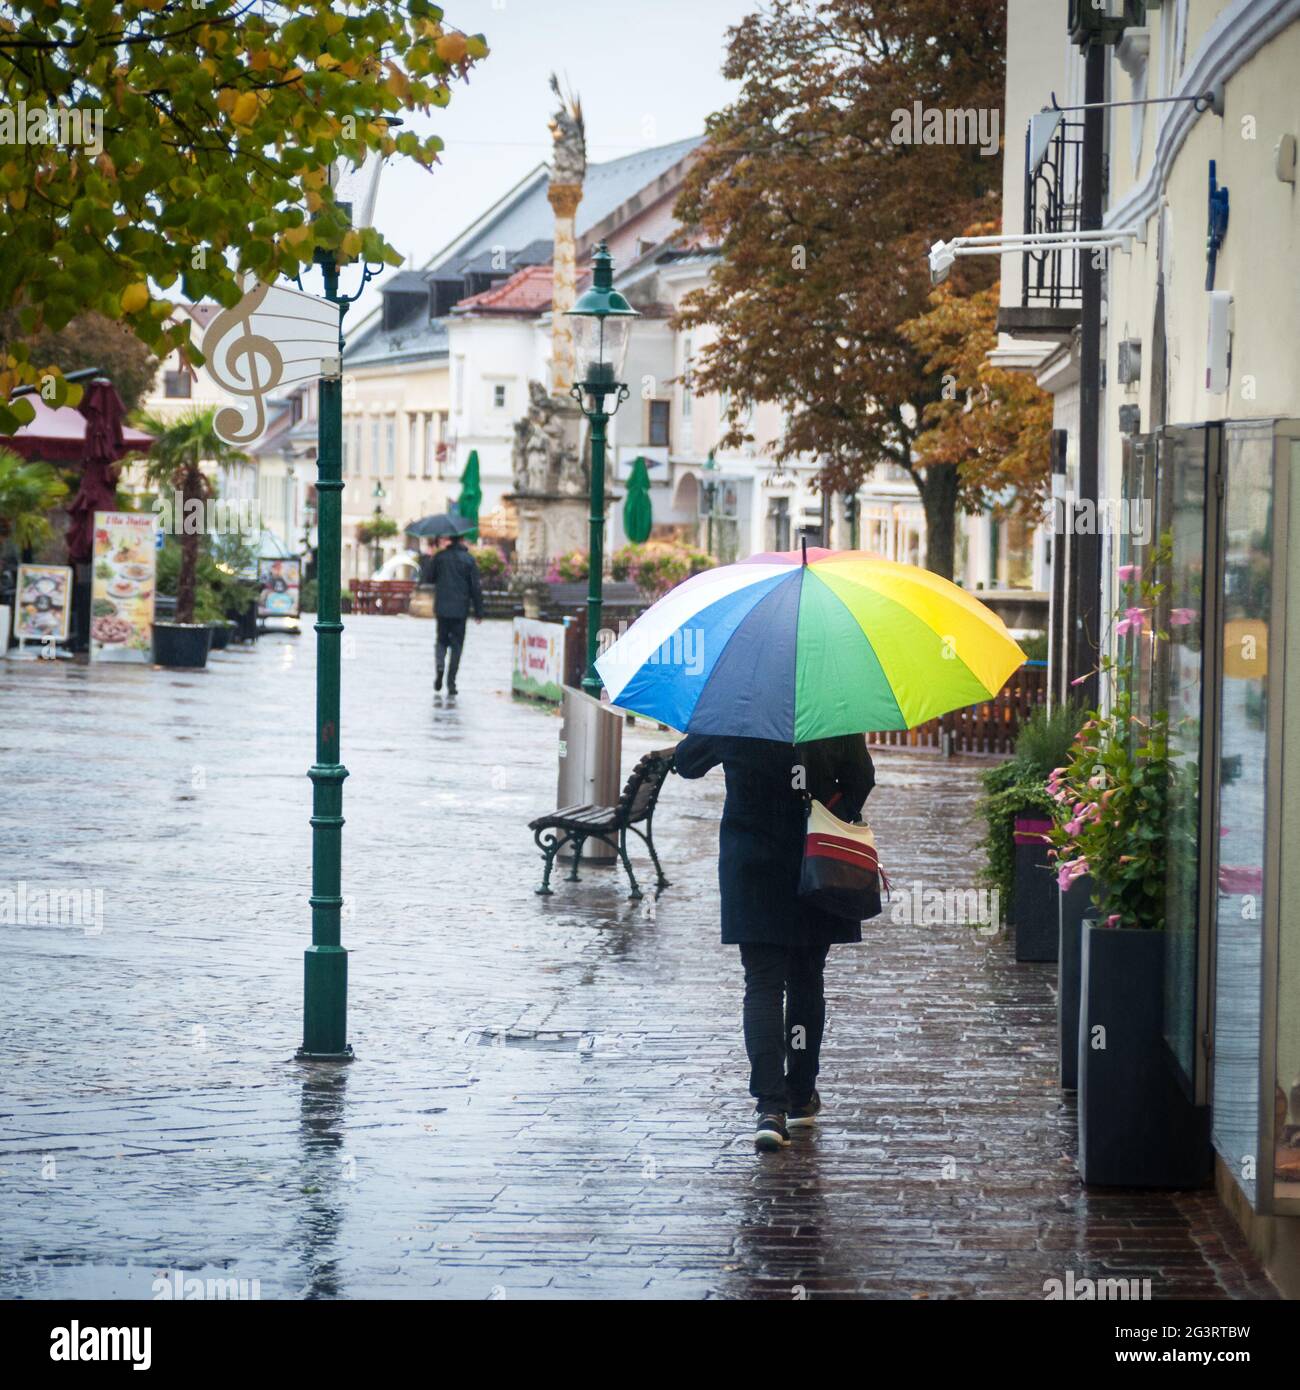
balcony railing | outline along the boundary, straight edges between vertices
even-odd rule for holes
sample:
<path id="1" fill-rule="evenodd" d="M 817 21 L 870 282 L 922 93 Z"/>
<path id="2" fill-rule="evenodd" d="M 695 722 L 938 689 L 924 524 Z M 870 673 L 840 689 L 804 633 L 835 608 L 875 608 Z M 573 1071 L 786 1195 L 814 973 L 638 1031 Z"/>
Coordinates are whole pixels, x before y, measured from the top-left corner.
<path id="1" fill-rule="evenodd" d="M 1062 119 L 1039 166 L 1030 166 L 1030 132 L 1026 131 L 1025 148 L 1024 230 L 1026 234 L 1078 232 L 1080 225 L 1080 202 L 1083 123 Z M 1046 249 L 1022 254 L 1022 307 L 1077 308 L 1081 302 L 1079 251 L 1071 249 Z"/>

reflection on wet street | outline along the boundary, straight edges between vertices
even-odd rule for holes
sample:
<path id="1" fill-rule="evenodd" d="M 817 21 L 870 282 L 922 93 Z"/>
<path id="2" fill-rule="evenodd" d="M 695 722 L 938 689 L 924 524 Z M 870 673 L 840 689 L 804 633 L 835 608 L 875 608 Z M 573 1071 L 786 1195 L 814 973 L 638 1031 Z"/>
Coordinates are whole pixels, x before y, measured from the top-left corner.
<path id="1" fill-rule="evenodd" d="M 350 1068 L 298 1064 L 303 948 L 308 942 L 314 637 L 282 635 L 214 654 L 207 672 L 0 662 L 0 881 L 103 890 L 102 929 L 3 926 L 5 1080 L 0 1108 L 0 1296 L 142 1296 L 170 1273 L 255 1281 L 262 1297 L 1042 1297 L 1046 1279 L 1150 1276 L 1156 1297 L 1264 1296 L 1270 1289 L 1211 1195 L 1084 1193 L 1073 1166 L 1074 1120 L 1055 1085 L 1054 967 L 1016 964 L 1006 939 L 964 925 L 873 923 L 862 946 L 832 952 L 821 1122 L 778 1156 L 752 1153 L 736 949 L 718 945 L 715 851 L 722 780 L 665 785 L 654 830 L 671 886 L 659 901 L 630 902 L 616 873 L 598 867 L 538 898 L 541 862 L 525 823 L 554 804 L 559 718 L 509 698 L 509 624 L 471 627 L 458 702 L 432 696 L 432 623 L 381 617 L 348 620 L 344 683 L 344 942 L 351 949 Z M 870 814 L 896 886 L 976 887 L 973 807 L 980 761 L 881 750 Z M 623 768 L 672 737 L 639 725 L 626 733 Z"/>

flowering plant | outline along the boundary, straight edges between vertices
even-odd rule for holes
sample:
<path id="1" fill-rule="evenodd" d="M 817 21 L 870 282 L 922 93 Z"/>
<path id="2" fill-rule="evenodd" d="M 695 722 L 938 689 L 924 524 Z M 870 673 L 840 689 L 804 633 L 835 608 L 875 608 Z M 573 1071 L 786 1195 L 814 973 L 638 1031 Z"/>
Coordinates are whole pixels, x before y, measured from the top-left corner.
<path id="1" fill-rule="evenodd" d="M 1091 711 L 1075 739 L 1066 763 L 1049 774 L 1047 791 L 1054 804 L 1054 827 L 1049 836 L 1062 892 L 1083 875 L 1091 875 L 1095 886 L 1093 900 L 1107 926 L 1155 929 L 1165 928 L 1166 833 L 1171 781 L 1176 772 L 1169 742 L 1168 714 L 1160 710 L 1144 720 L 1134 708 L 1138 643 L 1168 641 L 1168 634 L 1154 625 L 1165 585 L 1144 578 L 1137 566 L 1125 565 L 1117 571 L 1123 597 L 1113 617 L 1118 656 L 1106 655 L 1100 664 L 1111 694 L 1107 711 Z M 1185 626 L 1196 614 L 1176 608 L 1169 618 L 1171 626 Z M 1157 572 L 1170 547 L 1166 535 L 1152 557 Z"/>

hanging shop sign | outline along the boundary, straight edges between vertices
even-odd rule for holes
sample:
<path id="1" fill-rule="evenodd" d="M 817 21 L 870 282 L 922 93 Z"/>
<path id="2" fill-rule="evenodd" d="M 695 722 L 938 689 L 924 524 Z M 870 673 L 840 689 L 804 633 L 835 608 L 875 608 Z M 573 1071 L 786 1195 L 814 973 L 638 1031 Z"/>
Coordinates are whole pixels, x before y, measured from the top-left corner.
<path id="1" fill-rule="evenodd" d="M 21 641 L 63 642 L 68 638 L 73 574 L 71 567 L 33 564 L 21 564 L 18 569 L 16 594 L 14 635 Z"/>
<path id="2" fill-rule="evenodd" d="M 215 413 L 214 428 L 221 439 L 241 447 L 255 443 L 266 432 L 268 400 L 292 384 L 320 377 L 323 358 L 337 356 L 339 349 L 339 313 L 337 305 L 297 290 L 259 283 L 250 278 L 245 281 L 245 292 L 237 304 L 215 316 L 203 335 L 202 346 L 206 371 L 213 382 L 223 391 L 237 398 L 238 404 L 224 406 Z"/>
<path id="3" fill-rule="evenodd" d="M 297 617 L 300 613 L 301 562 L 295 558 L 263 558 L 258 560 L 258 582 L 259 586 L 258 617 Z"/>
<path id="4" fill-rule="evenodd" d="M 149 662 L 152 658 L 152 632 L 156 594 L 157 518 L 151 513 L 95 512 L 90 631 L 90 656 L 92 661 Z"/>

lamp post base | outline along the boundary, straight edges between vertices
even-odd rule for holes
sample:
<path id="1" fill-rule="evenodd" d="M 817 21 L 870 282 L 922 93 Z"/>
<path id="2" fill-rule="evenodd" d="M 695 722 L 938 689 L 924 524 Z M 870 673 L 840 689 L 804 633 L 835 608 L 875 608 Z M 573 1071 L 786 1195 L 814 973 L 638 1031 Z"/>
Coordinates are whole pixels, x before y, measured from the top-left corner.
<path id="1" fill-rule="evenodd" d="M 310 1052 L 303 1048 L 299 1048 L 294 1055 L 294 1061 L 309 1062 L 348 1063 L 356 1059 L 351 1045 L 347 1045 L 346 1050 L 340 1053 L 326 1053 Z"/>
<path id="2" fill-rule="evenodd" d="M 353 1051 L 347 1041 L 347 996 L 348 952 L 339 945 L 313 945 L 304 952 L 304 1024 L 302 1045 L 297 1054 L 300 1058 L 314 1060 L 349 1060 Z"/>

